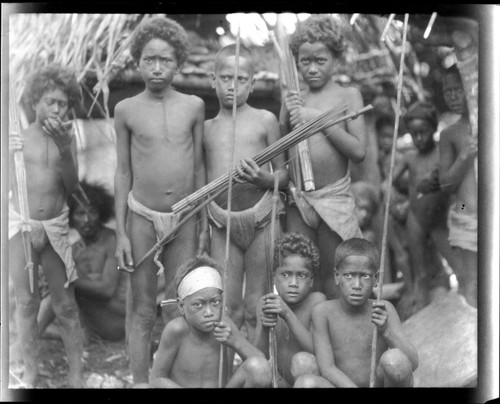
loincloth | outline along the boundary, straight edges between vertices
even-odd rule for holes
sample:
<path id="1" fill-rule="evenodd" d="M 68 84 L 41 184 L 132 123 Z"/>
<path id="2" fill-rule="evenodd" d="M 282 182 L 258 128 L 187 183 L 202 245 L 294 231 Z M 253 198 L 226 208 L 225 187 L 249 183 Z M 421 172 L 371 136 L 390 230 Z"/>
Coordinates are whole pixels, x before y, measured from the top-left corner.
<path id="1" fill-rule="evenodd" d="M 322 220 L 335 232 L 344 240 L 356 237 L 362 238 L 362 235 L 355 212 L 355 201 L 350 188 L 351 180 L 348 172 L 343 178 L 318 190 L 305 192 L 297 190 L 294 184 L 290 182 L 288 187 L 289 205 L 297 207 L 305 223 L 310 227 L 314 229 L 318 228 Z"/>
<path id="2" fill-rule="evenodd" d="M 29 233 L 31 244 L 34 250 L 40 252 L 49 242 L 65 266 L 67 280 L 63 287 L 67 288 L 72 282 L 78 278 L 74 261 L 72 255 L 72 248 L 69 239 L 69 209 L 66 204 L 58 217 L 47 220 L 39 220 L 29 219 L 29 225 L 31 229 Z M 9 206 L 9 240 L 25 226 L 20 215 L 10 203 Z"/>
<path id="3" fill-rule="evenodd" d="M 448 215 L 448 220 L 447 222 L 449 230 L 449 235 L 448 239 L 452 247 L 459 247 L 466 250 L 477 252 L 477 214 L 466 213 L 458 208 L 458 204 L 454 203 L 450 207 Z"/>
<path id="4" fill-rule="evenodd" d="M 127 203 L 130 210 L 135 213 L 141 216 L 147 220 L 153 223 L 157 240 L 158 242 L 171 231 L 180 221 L 180 216 L 172 212 L 158 212 L 146 207 L 137 201 L 133 196 L 132 192 L 129 191 Z M 153 259 L 159 268 L 158 275 L 162 274 L 164 271 L 164 267 L 159 258 L 159 257 L 163 250 L 163 247 L 157 249 Z"/>
<path id="5" fill-rule="evenodd" d="M 230 236 L 232 241 L 242 250 L 246 250 L 254 239 L 255 235 L 257 229 L 263 228 L 271 222 L 272 216 L 273 199 L 271 190 L 267 190 L 260 200 L 252 207 L 243 211 L 232 211 L 230 223 Z M 215 202 L 211 202 L 208 206 L 208 214 L 210 223 L 218 228 L 227 228 L 227 211 L 218 206 Z M 284 202 L 279 197 L 276 211 L 278 216 L 284 212 Z"/>

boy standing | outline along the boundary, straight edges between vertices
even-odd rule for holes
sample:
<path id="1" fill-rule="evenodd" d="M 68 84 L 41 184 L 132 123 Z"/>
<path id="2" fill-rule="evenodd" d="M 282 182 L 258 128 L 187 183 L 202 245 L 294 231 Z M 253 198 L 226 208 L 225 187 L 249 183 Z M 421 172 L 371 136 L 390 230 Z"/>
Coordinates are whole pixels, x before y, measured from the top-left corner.
<path id="1" fill-rule="evenodd" d="M 320 253 L 320 272 L 315 281 L 316 289 L 321 290 L 329 300 L 338 294 L 332 278 L 331 268 L 333 264 L 335 249 L 342 240 L 361 235 L 354 212 L 354 200 L 350 190 L 349 160 L 359 164 L 364 158 L 367 150 L 364 117 L 360 116 L 355 119 L 329 128 L 315 134 L 308 139 L 316 191 L 298 192 L 293 170 L 290 170 L 289 199 L 287 209 L 286 232 L 301 232 L 318 246 Z M 291 38 L 290 46 L 304 80 L 307 86 L 301 98 L 298 94 L 290 93 L 286 95 L 280 119 L 284 134 L 289 133 L 289 125 L 292 129 L 312 119 L 332 106 L 341 102 L 345 104 L 348 113 L 358 110 L 364 106 L 360 91 L 353 87 L 341 87 L 332 78 L 346 45 L 340 28 L 330 15 L 313 15 L 303 22 L 298 24 L 297 29 Z"/>
<path id="2" fill-rule="evenodd" d="M 227 275 L 226 292 L 226 301 L 230 316 L 238 327 L 245 325 L 248 336 L 251 336 L 256 324 L 256 302 L 265 293 L 267 271 L 271 264 L 270 227 L 273 206 L 272 191 L 274 184 L 274 176 L 269 166 L 259 167 L 251 158 L 279 139 L 279 125 L 275 116 L 269 111 L 254 108 L 247 104 L 247 100 L 253 88 L 255 67 L 250 50 L 244 46 L 240 46 L 238 76 L 234 78 L 235 62 L 235 45 L 229 45 L 219 50 L 216 56 L 212 85 L 219 99 L 220 109 L 216 117 L 206 121 L 203 142 L 207 171 L 208 182 L 228 173 L 233 133 L 232 109 L 234 96 L 237 104 L 236 123 L 236 132 L 234 136 L 234 161 L 239 161 L 236 166 L 241 181 L 232 188 L 230 242 L 230 271 Z M 212 230 L 211 247 L 211 255 L 217 262 L 225 262 L 227 216 L 228 212 L 221 207 L 227 205 L 227 193 L 224 193 L 208 206 L 208 214 Z M 272 169 L 279 172 L 279 188 L 285 187 L 288 179 L 283 156 L 281 155 L 272 160 Z M 234 93 L 234 80 L 238 80 L 238 94 Z M 277 209 L 278 215 L 283 209 L 281 199 Z M 275 232 L 281 232 L 278 225 Z M 246 287 L 243 294 L 243 283 Z"/>
<path id="3" fill-rule="evenodd" d="M 231 388 L 254 387 L 269 387 L 271 380 L 269 366 L 262 352 L 251 345 L 228 317 L 222 317 L 222 281 L 219 268 L 214 260 L 205 256 L 190 259 L 178 269 L 175 279 L 175 283 L 178 297 L 178 308 L 181 315 L 167 324 L 163 331 L 159 347 L 154 359 L 150 385 L 159 388 L 218 388 L 218 372 L 221 344 L 228 346 L 240 355 L 243 361 L 225 387 Z"/>
<path id="4" fill-rule="evenodd" d="M 371 347 L 374 323 L 378 331 L 377 346 L 375 387 L 413 387 L 413 371 L 418 367 L 418 357 L 415 348 L 405 335 L 398 315 L 393 305 L 386 300 L 376 301 L 369 298 L 377 279 L 379 258 L 378 250 L 373 244 L 363 239 L 355 238 L 342 242 L 336 250 L 335 261 L 335 281 L 339 287 L 340 298 L 320 303 L 314 307 L 312 315 L 314 348 L 321 376 L 303 375 L 296 382 L 295 387 L 370 387 Z"/>
<path id="5" fill-rule="evenodd" d="M 40 264 L 43 268 L 52 298 L 54 311 L 61 324 L 61 332 L 69 363 L 69 387 L 82 387 L 82 334 L 74 292 L 74 285 L 77 275 L 68 238 L 68 208 L 65 202 L 78 184 L 78 171 L 75 140 L 71 123 L 67 121 L 67 112 L 81 100 L 81 91 L 74 72 L 60 66 L 50 65 L 34 73 L 27 82 L 26 99 L 35 111 L 35 120 L 22 134 L 23 141 L 12 141 L 12 150 L 23 150 L 26 174 L 26 182 L 31 229 L 30 234 L 33 267 L 35 274 Z M 20 205 L 17 195 L 14 191 L 9 206 L 9 267 L 14 286 L 18 329 L 24 364 L 24 374 L 22 380 L 26 387 L 34 387 L 38 376 L 37 359 L 37 315 L 40 304 L 37 282 L 38 276 L 34 276 L 34 293 L 30 292 L 29 279 L 21 232 L 21 218 L 15 207 Z M 10 172 L 14 174 L 15 168 L 11 160 Z"/>
<path id="6" fill-rule="evenodd" d="M 415 294 L 416 310 L 429 303 L 432 298 L 432 288 L 444 288 L 448 290 L 447 275 L 436 252 L 438 251 L 454 268 L 460 264 L 458 257 L 454 251 L 449 247 L 446 219 L 449 202 L 449 195 L 441 191 L 439 180 L 439 149 L 433 138 L 438 125 L 437 112 L 433 105 L 427 102 L 416 102 L 409 107 L 408 111 L 403 118 L 406 126 L 412 137 L 415 148 L 405 153 L 400 165 L 394 174 L 394 181 L 396 185 L 405 172 L 409 172 L 409 210 L 406 225 L 409 242 L 409 249 L 413 279 L 409 279 L 408 286 Z"/>
<path id="7" fill-rule="evenodd" d="M 451 111 L 460 115 L 460 119 L 456 122 L 442 131 L 439 144 L 440 150 L 439 179 L 443 190 L 452 194 L 453 198 L 448 217 L 449 242 L 460 254 L 463 268 L 458 268 L 457 275 L 459 286 L 459 292 L 463 294 L 470 305 L 477 307 L 477 180 L 474 163 L 477 157 L 477 139 L 471 135 L 471 129 L 465 93 L 463 87 L 460 74 L 457 67 L 454 65 L 445 71 L 443 78 L 443 93 L 445 102 Z"/>
<path id="8" fill-rule="evenodd" d="M 117 169 L 115 179 L 115 205 L 117 224 L 117 238 L 116 255 L 118 266 L 130 272 L 131 290 L 129 345 L 130 363 L 135 384 L 148 382 L 150 343 L 152 329 L 156 318 L 157 274 L 164 270 L 165 288 L 166 295 L 173 278 L 175 269 L 195 253 L 197 248 L 201 252 L 207 249 L 208 223 L 202 219 L 199 231 L 199 241 L 197 245 L 197 232 L 195 219 L 190 220 L 165 248 L 162 257 L 159 252 L 152 258 L 147 259 L 140 267 L 133 268 L 134 261 L 143 257 L 151 247 L 179 222 L 180 216 L 172 213 L 172 205 L 205 184 L 205 172 L 201 147 L 204 116 L 204 103 L 200 98 L 179 93 L 171 87 L 171 82 L 187 56 L 187 37 L 183 28 L 175 21 L 162 17 L 151 19 L 138 28 L 131 45 L 131 52 L 145 83 L 145 90 L 139 94 L 118 103 L 115 110 L 115 126 L 117 138 Z"/>
<path id="9" fill-rule="evenodd" d="M 319 267 L 319 252 L 312 242 L 299 233 L 288 233 L 276 244 L 274 252 L 274 284 L 278 294 L 271 293 L 264 295 L 257 305 L 257 323 L 253 343 L 257 347 L 264 352 L 269 352 L 269 329 L 275 327 L 277 346 L 277 362 L 280 375 L 278 382 L 279 387 L 292 387 L 295 380 L 301 373 L 311 373 L 311 368 L 319 372 L 314 354 L 313 341 L 311 330 L 311 315 L 312 307 L 317 303 L 325 300 L 324 294 L 320 292 L 311 292 L 314 277 Z"/>

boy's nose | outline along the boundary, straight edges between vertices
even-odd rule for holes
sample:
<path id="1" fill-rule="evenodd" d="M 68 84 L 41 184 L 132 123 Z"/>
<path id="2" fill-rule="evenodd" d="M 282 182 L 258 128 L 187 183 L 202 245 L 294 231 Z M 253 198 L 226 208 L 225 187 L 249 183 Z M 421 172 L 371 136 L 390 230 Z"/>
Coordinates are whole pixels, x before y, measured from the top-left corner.
<path id="1" fill-rule="evenodd" d="M 360 288 L 361 282 L 360 277 L 355 277 L 354 280 L 355 280 L 354 287 L 358 289 Z"/>
<path id="2" fill-rule="evenodd" d="M 290 284 L 292 286 L 296 286 L 298 283 L 298 278 L 295 276 L 294 276 L 290 277 L 289 285 Z"/>

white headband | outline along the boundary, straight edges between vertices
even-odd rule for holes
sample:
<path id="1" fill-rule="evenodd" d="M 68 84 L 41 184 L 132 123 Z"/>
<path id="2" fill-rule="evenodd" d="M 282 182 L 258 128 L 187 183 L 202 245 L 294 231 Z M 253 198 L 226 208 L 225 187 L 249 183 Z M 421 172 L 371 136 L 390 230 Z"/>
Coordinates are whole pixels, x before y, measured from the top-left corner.
<path id="1" fill-rule="evenodd" d="M 222 280 L 219 271 L 211 267 L 203 266 L 195 269 L 187 274 L 183 279 L 179 285 L 177 291 L 180 301 L 200 290 L 209 287 L 214 287 L 220 289 L 222 292 Z"/>

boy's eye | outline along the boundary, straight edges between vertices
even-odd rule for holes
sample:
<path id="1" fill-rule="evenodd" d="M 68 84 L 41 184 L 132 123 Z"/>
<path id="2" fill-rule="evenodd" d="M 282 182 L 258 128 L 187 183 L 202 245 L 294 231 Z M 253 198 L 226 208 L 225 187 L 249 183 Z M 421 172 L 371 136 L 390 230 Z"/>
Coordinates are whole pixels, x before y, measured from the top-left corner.
<path id="1" fill-rule="evenodd" d="M 214 299 L 213 301 L 212 299 L 212 304 L 213 306 L 217 306 L 220 305 L 221 301 L 221 299 Z"/>
<path id="2" fill-rule="evenodd" d="M 321 65 L 325 63 L 326 61 L 327 60 L 323 58 L 319 58 L 318 60 L 317 58 L 317 63 Z"/>
<path id="3" fill-rule="evenodd" d="M 344 274 L 344 277 L 347 279 L 351 279 L 352 278 L 352 274 L 348 273 Z"/>
<path id="4" fill-rule="evenodd" d="M 238 78 L 239 83 L 245 84 L 243 83 L 245 83 L 249 80 L 248 77 L 240 76 Z"/>
<path id="5" fill-rule="evenodd" d="M 301 64 L 306 65 L 310 63 L 310 60 L 308 59 L 301 59 L 300 62 Z"/>
<path id="6" fill-rule="evenodd" d="M 363 279 L 367 280 L 371 279 L 372 275 L 370 274 L 363 274 Z"/>

